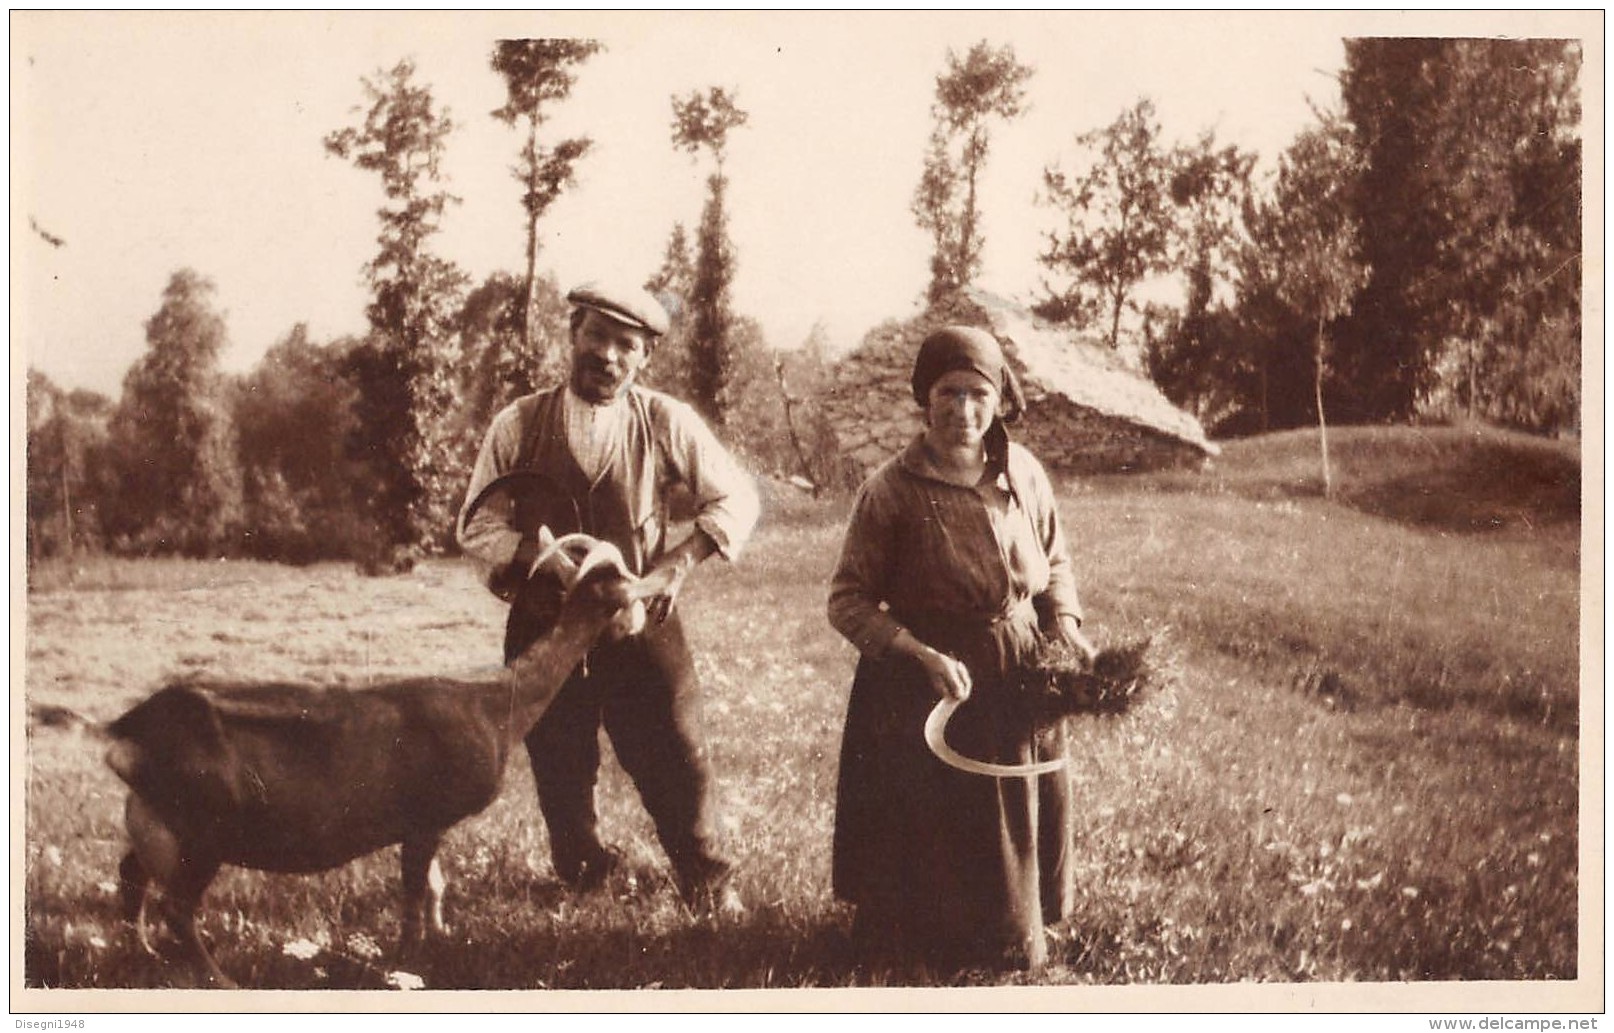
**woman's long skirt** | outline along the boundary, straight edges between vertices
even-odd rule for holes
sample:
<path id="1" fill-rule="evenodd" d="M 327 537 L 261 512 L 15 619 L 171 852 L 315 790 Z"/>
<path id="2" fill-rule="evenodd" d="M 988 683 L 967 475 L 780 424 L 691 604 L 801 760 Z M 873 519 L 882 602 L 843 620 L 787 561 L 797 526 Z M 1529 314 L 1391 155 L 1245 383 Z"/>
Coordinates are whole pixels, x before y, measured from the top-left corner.
<path id="1" fill-rule="evenodd" d="M 853 934 L 867 952 L 940 964 L 1034 966 L 1046 961 L 1044 926 L 1065 918 L 1071 905 L 1071 790 L 1068 770 L 1038 777 L 997 778 L 959 771 L 938 761 L 923 741 L 923 723 L 938 699 L 916 661 L 890 652 L 860 661 L 850 698 L 842 746 L 833 847 L 833 885 L 837 896 L 857 906 Z M 948 743 L 967 756 L 1000 763 L 1029 763 L 1068 754 L 1063 724 L 1038 728 L 1016 683 L 1040 636 L 1029 613 L 998 620 L 931 613 L 898 617 L 921 640 L 964 661 L 972 673 L 972 695 L 948 724 Z"/>

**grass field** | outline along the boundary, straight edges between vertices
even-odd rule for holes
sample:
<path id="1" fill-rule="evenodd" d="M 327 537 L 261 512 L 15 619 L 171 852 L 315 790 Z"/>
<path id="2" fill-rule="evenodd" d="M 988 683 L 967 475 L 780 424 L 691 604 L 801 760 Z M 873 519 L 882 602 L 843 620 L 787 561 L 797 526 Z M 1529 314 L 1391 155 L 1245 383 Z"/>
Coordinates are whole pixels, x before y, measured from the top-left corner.
<path id="1" fill-rule="evenodd" d="M 1580 562 L 1579 457 L 1573 447 L 1488 432 L 1349 429 L 1332 433 L 1340 490 L 1333 502 L 1318 497 L 1314 437 L 1302 432 L 1231 444 L 1212 471 L 1066 483 L 1060 495 L 1095 637 L 1102 644 L 1152 632 L 1171 684 L 1129 716 L 1074 725 L 1080 903 L 1038 984 L 1105 984 L 1575 979 L 1577 967 Z M 725 823 L 752 914 L 735 924 L 693 922 L 678 905 L 647 819 L 623 774 L 608 758 L 600 790 L 603 829 L 637 865 L 599 895 L 571 896 L 554 881 L 524 762 L 514 762 L 501 800 L 451 833 L 443 851 L 452 939 L 406 969 L 429 988 L 829 987 L 1026 981 L 1026 976 L 853 970 L 845 948 L 847 916 L 828 892 L 829 848 L 839 733 L 855 655 L 825 624 L 822 604 L 848 506 L 773 491 L 759 534 L 740 566 L 705 565 L 682 600 L 705 688 L 704 709 Z M 501 608 L 460 561 L 431 562 L 408 576 L 366 579 L 341 566 L 89 561 L 33 570 L 27 610 L 26 979 L 30 987 L 167 986 L 176 973 L 142 953 L 119 923 L 112 884 L 123 845 L 121 785 L 102 763 L 98 725 L 176 674 L 294 678 L 360 684 L 401 674 L 487 672 L 498 656 Z M 396 849 L 321 876 L 292 877 L 228 870 L 212 886 L 202 926 L 222 966 L 246 987 L 379 988 L 398 982 Z"/>

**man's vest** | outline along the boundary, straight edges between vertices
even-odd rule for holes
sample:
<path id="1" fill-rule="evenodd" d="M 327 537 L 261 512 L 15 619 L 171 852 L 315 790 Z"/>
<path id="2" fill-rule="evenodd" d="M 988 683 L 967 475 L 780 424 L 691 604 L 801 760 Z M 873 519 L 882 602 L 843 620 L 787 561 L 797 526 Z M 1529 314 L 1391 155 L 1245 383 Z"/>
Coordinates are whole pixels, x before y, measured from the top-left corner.
<path id="1" fill-rule="evenodd" d="M 563 386 L 537 393 L 519 402 L 524 434 L 515 469 L 534 471 L 545 479 L 537 490 L 517 492 L 513 524 L 523 535 L 536 535 L 538 526 L 547 526 L 556 536 L 579 531 L 616 544 L 635 573 L 643 574 L 663 550 L 665 533 L 665 504 L 659 482 L 668 440 L 668 415 L 653 394 L 630 388 L 625 400 L 629 415 L 616 452 L 597 481 L 590 482 L 571 452 L 566 433 L 562 398 Z"/>

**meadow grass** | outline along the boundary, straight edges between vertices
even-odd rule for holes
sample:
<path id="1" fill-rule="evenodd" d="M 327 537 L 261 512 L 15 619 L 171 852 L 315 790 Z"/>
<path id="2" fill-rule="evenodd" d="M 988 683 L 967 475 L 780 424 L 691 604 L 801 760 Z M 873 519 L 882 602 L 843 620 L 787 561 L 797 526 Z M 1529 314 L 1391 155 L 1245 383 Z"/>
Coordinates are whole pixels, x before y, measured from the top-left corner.
<path id="1" fill-rule="evenodd" d="M 1231 447 L 1212 472 L 1065 483 L 1060 496 L 1093 633 L 1101 645 L 1152 633 L 1168 683 L 1125 717 L 1073 721 L 1079 905 L 1056 935 L 1053 964 L 1037 975 L 858 970 L 848 956 L 845 911 L 829 893 L 829 846 L 840 731 L 855 655 L 823 620 L 824 595 L 849 505 L 770 490 L 765 522 L 740 565 L 706 564 L 681 601 L 699 669 L 721 814 L 751 913 L 738 923 L 695 922 L 679 906 L 648 819 L 608 750 L 599 790 L 603 831 L 633 863 L 601 893 L 577 897 L 554 881 L 523 757 L 513 762 L 502 798 L 449 835 L 443 850 L 452 938 L 419 960 L 397 960 L 397 850 L 387 850 L 325 875 L 296 877 L 226 870 L 204 905 L 203 928 L 223 968 L 249 987 L 381 987 L 402 967 L 434 988 L 779 987 L 1007 983 L 1075 984 L 1568 979 L 1577 976 L 1579 523 L 1563 511 L 1567 464 L 1560 446 L 1555 477 L 1450 481 L 1465 439 L 1375 430 L 1335 435 L 1342 491 L 1329 501 L 1315 493 L 1315 438 L 1287 434 Z M 40 571 L 28 601 L 25 971 L 29 986 L 166 986 L 174 970 L 141 954 L 117 919 L 112 883 L 122 846 L 122 787 L 103 765 L 96 727 L 172 675 L 201 670 L 227 677 L 300 677 L 354 684 L 407 673 L 484 671 L 498 656 L 500 608 L 463 562 L 439 561 L 397 578 L 360 578 L 345 567 L 106 563 L 96 575 Z M 1415 515 L 1384 503 L 1383 481 L 1447 486 L 1419 502 Z M 1494 458 L 1508 438 L 1470 443 Z"/>

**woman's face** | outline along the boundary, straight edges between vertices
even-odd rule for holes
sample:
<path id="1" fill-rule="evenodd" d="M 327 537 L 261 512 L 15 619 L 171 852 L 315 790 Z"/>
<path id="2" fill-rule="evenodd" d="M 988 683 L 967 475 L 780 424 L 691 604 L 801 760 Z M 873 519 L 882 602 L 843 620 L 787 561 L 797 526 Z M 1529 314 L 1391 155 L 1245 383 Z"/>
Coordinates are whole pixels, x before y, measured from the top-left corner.
<path id="1" fill-rule="evenodd" d="M 944 374 L 935 381 L 929 391 L 927 411 L 928 434 L 933 444 L 939 447 L 963 448 L 980 446 L 998 411 L 999 393 L 994 385 L 978 373 L 968 370 L 956 370 Z"/>

